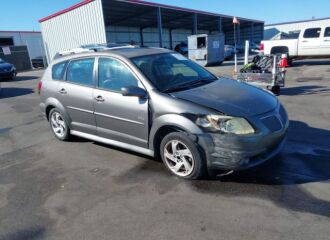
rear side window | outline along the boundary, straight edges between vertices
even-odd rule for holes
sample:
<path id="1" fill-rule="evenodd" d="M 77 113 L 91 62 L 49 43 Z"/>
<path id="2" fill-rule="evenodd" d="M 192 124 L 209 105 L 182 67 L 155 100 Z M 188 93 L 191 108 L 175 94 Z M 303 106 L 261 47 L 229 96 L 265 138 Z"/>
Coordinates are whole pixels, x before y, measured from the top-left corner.
<path id="1" fill-rule="evenodd" d="M 90 86 L 94 86 L 93 72 L 94 64 L 94 58 L 88 58 L 84 59 L 72 60 L 69 65 L 67 71 L 67 81 L 70 82 L 83 85 Z"/>
<path id="2" fill-rule="evenodd" d="M 327 27 L 325 30 L 324 37 L 330 37 L 330 27 Z"/>
<path id="3" fill-rule="evenodd" d="M 55 64 L 52 68 L 52 79 L 57 80 L 63 80 L 64 75 L 67 64 L 67 62 L 60 62 L 62 63 Z"/>
<path id="4" fill-rule="evenodd" d="M 306 29 L 303 36 L 305 38 L 319 38 L 320 36 L 321 28 L 309 28 L 311 29 Z"/>

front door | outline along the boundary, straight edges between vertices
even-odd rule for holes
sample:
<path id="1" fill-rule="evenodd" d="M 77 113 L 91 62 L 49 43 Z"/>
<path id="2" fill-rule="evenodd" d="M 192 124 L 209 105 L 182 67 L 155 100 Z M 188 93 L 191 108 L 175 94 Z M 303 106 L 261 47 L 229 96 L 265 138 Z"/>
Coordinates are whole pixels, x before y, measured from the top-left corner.
<path id="1" fill-rule="evenodd" d="M 302 36 L 299 41 L 299 55 L 302 56 L 317 56 L 321 55 L 320 42 L 321 28 L 308 28 L 310 29 L 306 29 L 302 35 Z"/>
<path id="2" fill-rule="evenodd" d="M 121 142 L 135 145 L 141 147 L 148 148 L 148 99 L 144 99 L 136 97 L 124 96 L 121 93 L 121 88 L 131 86 L 144 87 L 126 64 L 117 59 L 104 57 L 98 59 L 98 88 L 93 91 L 94 101 L 95 116 L 97 128 L 97 132 L 99 136 Z"/>
<path id="3" fill-rule="evenodd" d="M 93 89 L 95 86 L 94 77 L 93 75 L 95 58 L 85 58 L 81 59 L 72 60 L 69 64 L 67 68 L 66 76 L 66 80 L 59 82 L 58 89 L 58 98 L 65 108 L 71 119 L 71 130 L 79 131 L 91 134 L 96 134 L 96 124 L 94 115 L 93 96 Z"/>

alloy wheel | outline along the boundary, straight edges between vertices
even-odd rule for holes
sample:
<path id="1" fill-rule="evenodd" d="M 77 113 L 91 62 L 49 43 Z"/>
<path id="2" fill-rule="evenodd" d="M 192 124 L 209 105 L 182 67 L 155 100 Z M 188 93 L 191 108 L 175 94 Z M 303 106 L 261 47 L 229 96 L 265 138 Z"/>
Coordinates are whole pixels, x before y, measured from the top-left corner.
<path id="1" fill-rule="evenodd" d="M 164 148 L 164 154 L 165 162 L 170 170 L 175 174 L 182 177 L 185 177 L 190 175 L 194 169 L 195 164 L 193 156 L 190 150 L 183 142 L 176 140 L 172 140 L 167 143 L 166 144 Z"/>
<path id="2" fill-rule="evenodd" d="M 52 129 L 56 136 L 60 138 L 63 138 L 65 136 L 67 129 L 66 124 L 63 118 L 60 113 L 56 112 L 54 112 L 51 116 L 51 123 Z"/>

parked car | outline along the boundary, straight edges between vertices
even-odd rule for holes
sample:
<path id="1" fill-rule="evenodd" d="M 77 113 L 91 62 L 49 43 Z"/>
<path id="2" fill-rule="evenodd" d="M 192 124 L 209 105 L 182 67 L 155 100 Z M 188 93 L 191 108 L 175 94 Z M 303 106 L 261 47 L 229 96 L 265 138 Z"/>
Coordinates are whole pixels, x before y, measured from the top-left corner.
<path id="1" fill-rule="evenodd" d="M 237 44 L 236 47 L 237 54 L 238 53 L 244 53 L 245 49 L 245 45 L 241 44 Z"/>
<path id="2" fill-rule="evenodd" d="M 233 58 L 233 57 L 235 53 L 235 47 L 231 45 L 224 45 L 224 59 L 227 60 Z"/>
<path id="3" fill-rule="evenodd" d="M 302 29 L 298 35 L 297 39 L 274 40 L 262 41 L 261 43 L 260 50 L 265 54 L 288 54 L 290 60 L 299 58 L 316 57 L 323 57 L 330 56 L 330 26 L 326 27 L 324 26 L 322 27 L 316 26 L 311 28 Z"/>
<path id="4" fill-rule="evenodd" d="M 176 45 L 174 50 L 177 52 L 181 53 L 183 55 L 187 55 L 188 53 L 188 46 L 187 42 L 182 42 Z"/>
<path id="5" fill-rule="evenodd" d="M 253 53 L 261 51 L 260 50 L 260 44 L 258 44 L 254 42 L 250 42 L 249 45 L 249 53 Z M 238 54 L 243 53 L 245 53 L 245 44 L 237 44 L 236 46 L 237 52 Z M 235 52 L 235 46 L 234 48 L 234 54 Z"/>
<path id="6" fill-rule="evenodd" d="M 50 127 L 56 138 L 65 141 L 73 135 L 108 144 L 156 157 L 161 157 L 166 167 L 175 175 L 183 178 L 196 179 L 202 177 L 209 170 L 222 170 L 229 171 L 246 169 L 257 165 L 275 156 L 281 150 L 289 124 L 287 113 L 277 98 L 269 92 L 238 81 L 215 76 L 204 68 L 180 54 L 166 49 L 150 48 L 121 48 L 123 49 L 107 50 L 66 56 L 53 61 L 47 69 L 38 85 L 41 101 L 41 109 L 49 121 Z"/>
<path id="7" fill-rule="evenodd" d="M 15 66 L 13 64 L 5 62 L 4 60 L 0 59 L 0 79 L 11 79 L 11 80 L 16 77 L 17 73 Z"/>
<path id="8" fill-rule="evenodd" d="M 260 48 L 260 44 L 254 42 L 250 42 L 249 45 L 249 49 L 250 53 L 255 53 L 259 52 Z"/>

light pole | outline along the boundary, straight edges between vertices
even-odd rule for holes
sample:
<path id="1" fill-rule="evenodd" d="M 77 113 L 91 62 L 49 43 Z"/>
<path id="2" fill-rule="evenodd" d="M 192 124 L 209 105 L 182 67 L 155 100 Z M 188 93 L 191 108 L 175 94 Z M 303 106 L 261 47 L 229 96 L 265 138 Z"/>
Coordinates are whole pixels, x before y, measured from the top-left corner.
<path id="1" fill-rule="evenodd" d="M 236 25 L 240 23 L 239 22 L 237 18 L 235 17 L 233 17 L 234 34 L 234 42 L 235 48 L 234 46 L 235 51 L 234 60 L 235 64 L 234 73 L 235 76 L 237 73 L 237 47 L 236 32 Z"/>

